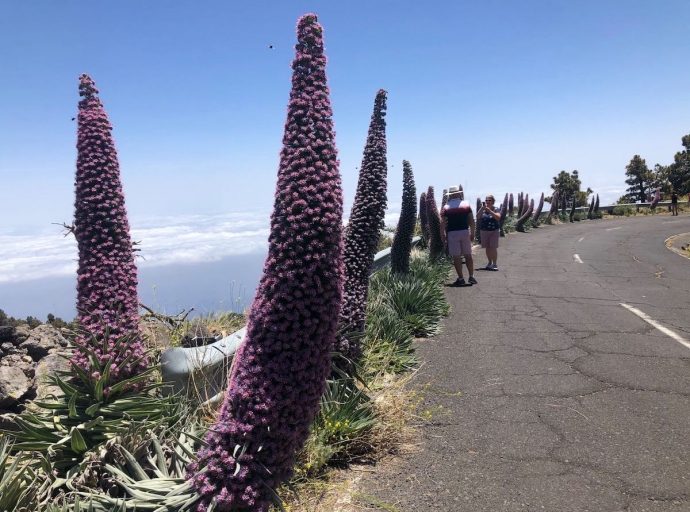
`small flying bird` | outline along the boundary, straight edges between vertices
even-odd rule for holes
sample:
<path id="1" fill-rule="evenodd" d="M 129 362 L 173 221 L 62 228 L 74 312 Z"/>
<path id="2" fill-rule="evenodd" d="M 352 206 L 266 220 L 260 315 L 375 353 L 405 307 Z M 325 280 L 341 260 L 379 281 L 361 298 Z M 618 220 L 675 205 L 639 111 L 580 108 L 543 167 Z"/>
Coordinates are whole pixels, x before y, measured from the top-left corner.
<path id="1" fill-rule="evenodd" d="M 274 49 L 274 46 L 273 45 L 269 45 L 269 49 Z"/>
<path id="2" fill-rule="evenodd" d="M 73 121 L 77 118 L 74 117 L 72 117 L 71 120 Z"/>

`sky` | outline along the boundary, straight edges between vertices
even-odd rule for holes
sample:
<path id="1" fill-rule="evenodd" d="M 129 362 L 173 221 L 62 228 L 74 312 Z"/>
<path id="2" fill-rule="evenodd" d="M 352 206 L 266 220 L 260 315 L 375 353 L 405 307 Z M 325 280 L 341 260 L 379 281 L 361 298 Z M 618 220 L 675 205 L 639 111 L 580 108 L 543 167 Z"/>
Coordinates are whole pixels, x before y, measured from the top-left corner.
<path id="1" fill-rule="evenodd" d="M 600 194 L 603 205 L 614 201 L 625 191 L 625 166 L 639 153 L 650 165 L 671 163 L 690 127 L 690 69 L 687 65 L 689 1 L 588 0 L 376 1 L 329 2 L 325 1 L 148 1 L 89 2 L 34 0 L 30 2 L 0 2 L 0 180 L 0 308 L 12 315 L 12 300 L 22 283 L 33 290 L 40 281 L 74 278 L 76 245 L 59 226 L 73 217 L 76 127 L 79 74 L 88 73 L 95 81 L 112 123 L 133 237 L 142 241 L 141 273 L 167 267 L 176 269 L 254 255 L 259 261 L 264 257 L 289 88 L 297 18 L 307 12 L 316 12 L 323 27 L 346 213 L 351 205 L 376 90 L 388 90 L 388 223 L 395 224 L 400 203 L 402 159 L 411 161 L 419 193 L 432 184 L 438 191 L 460 182 L 469 198 L 525 191 L 533 198 L 546 191 L 557 172 L 578 170 L 584 186 Z M 32 303 L 29 298 L 16 314 L 23 316 Z M 227 269 L 230 281 L 244 272 Z M 253 275 L 245 280 L 250 289 L 259 278 Z"/>

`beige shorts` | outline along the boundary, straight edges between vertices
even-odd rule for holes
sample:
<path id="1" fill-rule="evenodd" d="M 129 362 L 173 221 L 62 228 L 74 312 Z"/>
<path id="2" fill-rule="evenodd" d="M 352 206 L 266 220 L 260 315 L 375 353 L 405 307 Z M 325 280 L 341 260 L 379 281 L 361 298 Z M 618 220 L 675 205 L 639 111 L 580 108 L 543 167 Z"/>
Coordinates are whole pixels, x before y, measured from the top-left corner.
<path id="1" fill-rule="evenodd" d="M 481 248 L 499 248 L 499 243 L 500 231 L 498 230 L 489 231 L 485 230 L 480 231 L 481 243 Z"/>
<path id="2" fill-rule="evenodd" d="M 470 255 L 472 254 L 472 249 L 471 240 L 469 234 L 469 230 L 460 230 L 456 231 L 451 231 L 447 233 L 447 237 L 449 253 L 451 256 Z"/>

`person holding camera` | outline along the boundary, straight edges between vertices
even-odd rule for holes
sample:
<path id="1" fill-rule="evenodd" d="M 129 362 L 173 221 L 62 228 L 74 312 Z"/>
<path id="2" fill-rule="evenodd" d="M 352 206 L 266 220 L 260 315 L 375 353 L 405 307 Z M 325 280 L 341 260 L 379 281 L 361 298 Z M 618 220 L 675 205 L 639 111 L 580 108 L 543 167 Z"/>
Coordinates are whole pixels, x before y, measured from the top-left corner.
<path id="1" fill-rule="evenodd" d="M 481 243 L 481 247 L 485 249 L 488 260 L 485 270 L 498 271 L 497 262 L 497 250 L 499 246 L 500 224 L 500 210 L 494 206 L 495 200 L 494 195 L 487 195 L 478 213 Z"/>

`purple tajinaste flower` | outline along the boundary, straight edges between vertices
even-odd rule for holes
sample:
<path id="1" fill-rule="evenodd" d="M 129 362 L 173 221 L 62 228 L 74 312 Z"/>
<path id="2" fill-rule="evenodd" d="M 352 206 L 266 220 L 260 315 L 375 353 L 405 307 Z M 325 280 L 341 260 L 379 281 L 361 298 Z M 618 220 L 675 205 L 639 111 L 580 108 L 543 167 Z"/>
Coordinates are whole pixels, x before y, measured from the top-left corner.
<path id="1" fill-rule="evenodd" d="M 192 464 L 188 476 L 202 497 L 198 510 L 205 512 L 213 501 L 218 511 L 268 511 L 274 488 L 292 476 L 294 455 L 307 438 L 330 370 L 330 359 L 341 302 L 344 271 L 342 259 L 342 195 L 331 109 L 326 77 L 322 28 L 314 14 L 306 14 L 298 20 L 296 55 L 292 65 L 293 75 L 270 230 L 268 255 L 256 294 L 248 315 L 247 334 L 235 357 L 225 401 L 215 424 L 206 438 L 208 446 L 200 450 L 198 463 Z"/>
<path id="2" fill-rule="evenodd" d="M 441 204 L 440 211 L 442 211 L 444 207 L 447 203 L 448 198 L 447 195 L 447 189 L 443 189 L 442 196 L 442 200 Z"/>
<path id="3" fill-rule="evenodd" d="M 409 272 L 409 265 L 412 240 L 417 217 L 416 190 L 411 164 L 407 161 L 403 159 L 403 190 L 400 215 L 393 241 L 391 249 L 391 271 L 394 273 L 405 274 Z"/>
<path id="4" fill-rule="evenodd" d="M 513 193 L 510 193 L 509 196 L 509 201 L 508 208 L 509 216 L 512 217 L 514 216 L 514 200 Z"/>
<path id="5" fill-rule="evenodd" d="M 137 269 L 126 211 L 117 153 L 111 133 L 112 128 L 94 82 L 87 74 L 79 76 L 79 91 L 77 147 L 78 152 L 75 182 L 75 214 L 73 230 L 78 245 L 79 263 L 77 274 L 77 307 L 79 324 L 87 334 L 79 335 L 74 342 L 91 350 L 103 366 L 116 352 L 122 360 L 112 361 L 108 386 L 142 373 L 149 365 L 138 324 Z M 77 351 L 72 360 L 73 364 L 85 369 L 92 366 L 85 352 Z M 120 352 L 115 351 L 118 341 L 126 336 L 130 339 L 128 348 Z M 126 358 L 130 363 L 122 365 Z"/>
<path id="6" fill-rule="evenodd" d="M 524 201 L 523 192 L 519 192 L 521 193 L 518 193 L 518 199 L 517 216 L 518 218 L 522 216 L 524 213 Z"/>
<path id="7" fill-rule="evenodd" d="M 426 193 L 422 192 L 420 196 L 419 212 L 420 224 L 423 239 L 424 243 L 428 246 L 430 240 L 430 236 L 428 220 L 426 201 Z"/>
<path id="8" fill-rule="evenodd" d="M 475 229 L 475 239 L 477 242 L 481 242 L 481 235 L 479 226 L 481 225 L 480 220 L 480 216 L 479 212 L 482 206 L 482 202 L 480 197 L 477 197 L 476 202 L 476 208 L 475 213 L 476 217 L 475 221 L 476 223 L 477 229 Z"/>
<path id="9" fill-rule="evenodd" d="M 526 192 L 523 198 L 523 210 L 522 215 L 524 215 L 528 209 L 530 205 L 529 194 L 526 194 Z"/>
<path id="10" fill-rule="evenodd" d="M 429 249 L 431 261 L 435 261 L 442 257 L 444 246 L 441 235 L 441 220 L 439 210 L 434 195 L 434 186 L 429 186 L 426 196 L 426 205 L 430 236 Z"/>
<path id="11" fill-rule="evenodd" d="M 509 197 L 508 193 L 506 193 L 502 205 L 501 204 L 500 216 L 499 225 L 502 230 L 507 214 L 509 198 Z"/>
<path id="12" fill-rule="evenodd" d="M 544 193 L 542 193 L 536 211 L 534 212 L 533 221 L 537 222 L 542 212 L 544 204 Z"/>
<path id="13" fill-rule="evenodd" d="M 551 199 L 549 213 L 549 217 L 553 217 L 558 214 L 559 200 L 559 195 L 558 191 L 554 191 L 554 192 Z"/>
<path id="14" fill-rule="evenodd" d="M 336 350 L 352 361 L 357 361 L 361 354 L 359 343 L 356 338 L 351 339 L 346 335 L 351 332 L 362 332 L 364 329 L 370 272 L 377 249 L 381 229 L 384 225 L 384 216 L 387 204 L 387 159 L 386 126 L 385 118 L 387 93 L 381 89 L 376 95 L 354 201 L 344 239 L 345 280 L 342 306 L 340 314 L 340 322 L 345 328 L 336 341 Z"/>
<path id="15" fill-rule="evenodd" d="M 597 193 L 594 207 L 594 213 L 595 215 L 598 214 L 599 210 L 600 203 L 599 202 L 599 197 Z"/>
<path id="16" fill-rule="evenodd" d="M 534 209 L 534 200 L 532 199 L 523 215 L 517 220 L 516 227 L 516 231 L 521 232 L 525 232 L 524 226 L 526 222 L 531 216 Z M 525 199 L 525 203 L 528 197 L 526 194 Z"/>

